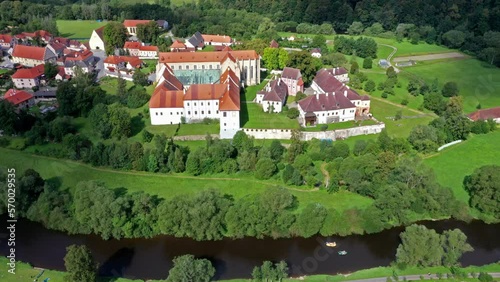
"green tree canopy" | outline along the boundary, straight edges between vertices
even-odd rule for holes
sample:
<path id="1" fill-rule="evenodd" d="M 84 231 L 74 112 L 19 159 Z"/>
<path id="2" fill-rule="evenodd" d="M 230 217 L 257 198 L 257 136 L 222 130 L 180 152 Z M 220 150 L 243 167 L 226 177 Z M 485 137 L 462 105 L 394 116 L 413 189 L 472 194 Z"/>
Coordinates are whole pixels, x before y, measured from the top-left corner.
<path id="1" fill-rule="evenodd" d="M 92 255 L 89 249 L 84 245 L 79 246 L 75 245 L 71 245 L 66 249 L 67 251 L 66 255 L 64 258 L 65 266 L 67 273 L 65 277 L 65 281 L 72 282 L 91 282 L 96 281 L 97 264 L 95 263 Z"/>
<path id="2" fill-rule="evenodd" d="M 215 273 L 215 269 L 209 260 L 205 259 L 197 259 L 192 255 L 183 255 L 173 259 L 173 268 L 169 272 L 167 281 L 172 282 L 207 282 L 211 280 Z"/>
<path id="3" fill-rule="evenodd" d="M 479 210 L 484 213 L 492 215 L 499 219 L 500 211 L 500 166 L 492 165 L 487 165 L 475 170 L 473 174 L 465 177 L 464 182 L 464 186 L 470 196 L 470 206 Z"/>

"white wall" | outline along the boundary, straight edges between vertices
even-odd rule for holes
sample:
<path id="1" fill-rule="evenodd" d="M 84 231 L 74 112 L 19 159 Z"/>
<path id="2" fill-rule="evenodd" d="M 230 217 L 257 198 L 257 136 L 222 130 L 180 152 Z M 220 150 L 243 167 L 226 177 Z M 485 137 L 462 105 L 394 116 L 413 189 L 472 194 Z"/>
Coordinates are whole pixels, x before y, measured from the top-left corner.
<path id="1" fill-rule="evenodd" d="M 265 112 L 269 112 L 269 109 L 272 104 L 273 106 L 273 112 L 276 113 L 280 113 L 282 110 L 282 106 L 283 106 L 282 102 L 272 101 L 263 101 L 262 103 L 263 111 Z"/>
<path id="2" fill-rule="evenodd" d="M 194 120 L 201 120 L 204 118 L 219 118 L 219 102 L 218 98 L 213 100 L 186 100 L 182 103 L 184 103 L 184 111 L 186 118 L 186 122 L 190 122 Z"/>
<path id="3" fill-rule="evenodd" d="M 221 111 L 220 114 L 220 138 L 223 139 L 232 139 L 235 133 L 240 130 L 240 112 L 238 111 Z"/>
<path id="4" fill-rule="evenodd" d="M 31 88 L 39 85 L 39 80 L 37 79 L 12 79 L 14 84 L 16 88 Z"/>
<path id="5" fill-rule="evenodd" d="M 183 111 L 185 111 L 181 108 L 150 108 L 150 112 L 151 124 L 154 125 L 161 125 L 178 124 L 181 122 L 181 118 L 183 115 Z"/>
<path id="6" fill-rule="evenodd" d="M 34 67 L 41 64 L 45 64 L 45 61 L 41 60 L 37 60 L 24 58 L 18 57 L 13 57 L 12 60 L 14 63 L 18 63 L 28 67 Z M 55 60 L 49 60 L 47 61 L 55 62 Z"/>
<path id="7" fill-rule="evenodd" d="M 89 45 L 92 50 L 98 49 L 103 50 L 105 50 L 104 42 L 101 39 L 94 30 L 89 41 Z"/>

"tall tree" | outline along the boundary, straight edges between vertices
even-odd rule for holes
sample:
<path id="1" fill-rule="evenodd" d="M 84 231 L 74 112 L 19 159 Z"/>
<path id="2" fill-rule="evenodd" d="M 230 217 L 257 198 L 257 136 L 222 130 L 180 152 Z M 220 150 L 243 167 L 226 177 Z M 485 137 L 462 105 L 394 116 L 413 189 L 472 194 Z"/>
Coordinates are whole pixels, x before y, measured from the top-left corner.
<path id="1" fill-rule="evenodd" d="M 206 259 L 197 259 L 192 255 L 183 255 L 173 259 L 173 268 L 169 272 L 167 281 L 174 282 L 207 282 L 211 280 L 215 273 L 215 269 L 212 265 L 210 261 Z"/>
<path id="2" fill-rule="evenodd" d="M 76 246 L 78 245 L 71 245 L 66 249 L 67 251 L 66 255 L 64 258 L 65 266 L 67 273 L 65 277 L 65 281 L 72 282 L 91 282 L 96 281 L 97 266 L 89 249 L 84 245 Z"/>
<path id="3" fill-rule="evenodd" d="M 294 52 L 290 53 L 289 58 L 287 65 L 291 67 L 300 69 L 305 84 L 310 84 L 314 77 L 321 66 L 321 61 L 317 58 L 313 57 L 306 51 L 301 51 L 299 52 Z"/>
<path id="4" fill-rule="evenodd" d="M 123 24 L 118 22 L 110 22 L 104 27 L 103 34 L 105 45 L 106 54 L 109 55 L 113 54 L 116 48 L 123 48 L 124 44 L 127 39 L 127 31 Z"/>

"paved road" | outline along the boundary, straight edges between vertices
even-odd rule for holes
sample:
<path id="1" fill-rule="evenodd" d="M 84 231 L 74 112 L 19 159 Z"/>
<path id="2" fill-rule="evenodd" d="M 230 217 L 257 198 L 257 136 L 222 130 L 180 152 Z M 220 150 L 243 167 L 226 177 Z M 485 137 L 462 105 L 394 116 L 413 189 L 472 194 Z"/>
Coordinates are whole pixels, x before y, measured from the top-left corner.
<path id="1" fill-rule="evenodd" d="M 373 278 L 367 279 L 353 280 L 349 280 L 349 282 L 385 282 L 387 281 L 387 277 L 382 277 L 384 278 Z M 398 281 L 402 281 L 405 279 L 409 281 L 412 280 L 421 280 L 420 277 L 421 275 L 409 275 L 405 276 L 398 276 Z M 429 275 L 422 275 L 426 280 L 435 280 L 439 279 L 437 275 L 433 274 Z M 494 278 L 500 278 L 500 273 L 488 273 Z M 473 277 L 469 275 L 469 279 Z M 443 277 L 447 277 L 444 274 Z M 477 276 L 479 274 L 476 274 L 476 278 Z"/>
<path id="2" fill-rule="evenodd" d="M 394 59 L 394 62 L 402 62 L 411 60 L 416 61 L 423 61 L 430 60 L 445 59 L 462 58 L 467 57 L 463 54 L 458 52 L 449 52 L 445 53 L 432 54 L 424 55 L 418 55 L 412 56 L 398 57 Z"/>
<path id="3" fill-rule="evenodd" d="M 97 81 L 105 75 L 104 64 L 104 60 L 106 57 L 106 55 L 104 51 L 102 50 L 92 50 L 92 51 L 94 55 L 97 59 L 96 68 L 98 70 Z"/>

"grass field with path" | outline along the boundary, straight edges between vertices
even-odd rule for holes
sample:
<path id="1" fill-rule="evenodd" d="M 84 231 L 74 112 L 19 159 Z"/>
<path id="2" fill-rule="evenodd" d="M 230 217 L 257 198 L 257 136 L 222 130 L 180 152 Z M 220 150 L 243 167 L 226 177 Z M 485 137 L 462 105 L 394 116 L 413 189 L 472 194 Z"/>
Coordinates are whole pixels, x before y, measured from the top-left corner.
<path id="1" fill-rule="evenodd" d="M 33 155 L 23 152 L 0 148 L 0 166 L 7 167 L 13 167 L 20 172 L 30 168 L 37 170 L 44 179 L 57 178 L 61 183 L 61 187 L 72 191 L 79 181 L 100 180 L 107 184 L 110 189 L 124 187 L 130 192 L 143 191 L 167 199 L 179 195 L 191 195 L 199 191 L 214 188 L 224 193 L 232 195 L 237 199 L 250 194 L 261 193 L 270 187 L 285 187 L 278 176 L 270 180 L 264 181 L 257 180 L 252 176 L 237 173 L 233 175 L 222 174 L 210 176 L 191 176 L 187 174 L 167 174 L 113 170 L 105 168 L 96 168 L 77 162 Z M 340 211 L 355 207 L 363 209 L 372 203 L 371 199 L 348 192 L 342 192 L 330 194 L 324 190 L 311 190 L 307 188 L 287 187 L 297 198 L 299 202 L 299 211 L 309 203 L 319 203 L 328 208 L 334 208 Z"/>
<path id="2" fill-rule="evenodd" d="M 480 104 L 482 108 L 486 108 L 500 106 L 500 69 L 487 64 L 476 59 L 465 59 L 461 60 L 440 61 L 439 63 L 423 64 L 418 64 L 415 66 L 403 69 L 407 72 L 415 75 L 430 83 L 437 77 L 441 86 L 450 81 L 455 81 L 458 85 L 460 91 L 459 95 L 464 97 L 464 112 L 469 113 L 475 111 L 478 104 Z"/>
<path id="3" fill-rule="evenodd" d="M 98 22 L 94 20 L 56 20 L 57 27 L 61 36 L 74 39 L 86 40 L 90 39 L 93 30 L 98 28 L 107 24 L 107 21 Z"/>
<path id="4" fill-rule="evenodd" d="M 474 170 L 484 165 L 492 165 L 490 164 L 500 165 L 500 153 L 499 149 L 500 139 L 500 129 L 484 135 L 471 135 L 468 140 L 445 149 L 425 159 L 424 163 L 434 169 L 438 182 L 443 185 L 452 189 L 456 197 L 464 202 L 468 202 L 469 196 L 463 187 L 463 181 L 465 176 L 472 174 Z"/>
<path id="5" fill-rule="evenodd" d="M 278 129 L 298 129 L 299 125 L 296 119 L 289 119 L 284 112 L 278 113 L 270 113 L 264 112 L 262 108 L 259 104 L 253 103 L 241 103 L 240 119 L 241 127 L 248 128 Z"/>
<path id="6" fill-rule="evenodd" d="M 455 281 L 457 280 L 444 278 L 447 273 L 451 273 L 449 268 L 443 267 L 429 267 L 425 268 L 409 267 L 404 270 L 398 270 L 391 267 L 379 267 L 357 271 L 347 275 L 315 275 L 307 276 L 300 281 L 313 282 L 333 282 L 385 277 L 392 277 L 395 271 L 399 275 L 425 275 L 429 273 L 435 274 L 440 273 L 445 276 L 438 281 Z M 15 275 L 7 273 L 7 259 L 4 257 L 0 257 L 0 280 L 4 282 L 32 281 L 32 277 L 38 275 L 41 271 L 32 267 L 28 263 L 17 262 Z M 469 273 L 490 272 L 500 272 L 500 264 L 491 264 L 483 266 L 471 266 L 461 269 L 465 272 Z M 49 277 L 51 282 L 63 282 L 65 273 L 61 271 L 45 270 L 43 274 L 38 281 L 42 281 Z M 138 282 L 144 280 L 133 280 L 121 278 L 113 278 L 112 280 L 100 278 L 98 282 L 110 281 L 119 282 Z M 248 279 L 234 279 L 230 280 L 217 280 L 221 282 L 246 282 L 251 281 Z M 283 282 L 290 282 L 297 281 L 297 279 L 284 279 Z M 479 281 L 476 279 L 460 279 L 460 281 Z M 159 280 L 148 280 L 148 281 L 155 282 Z"/>

